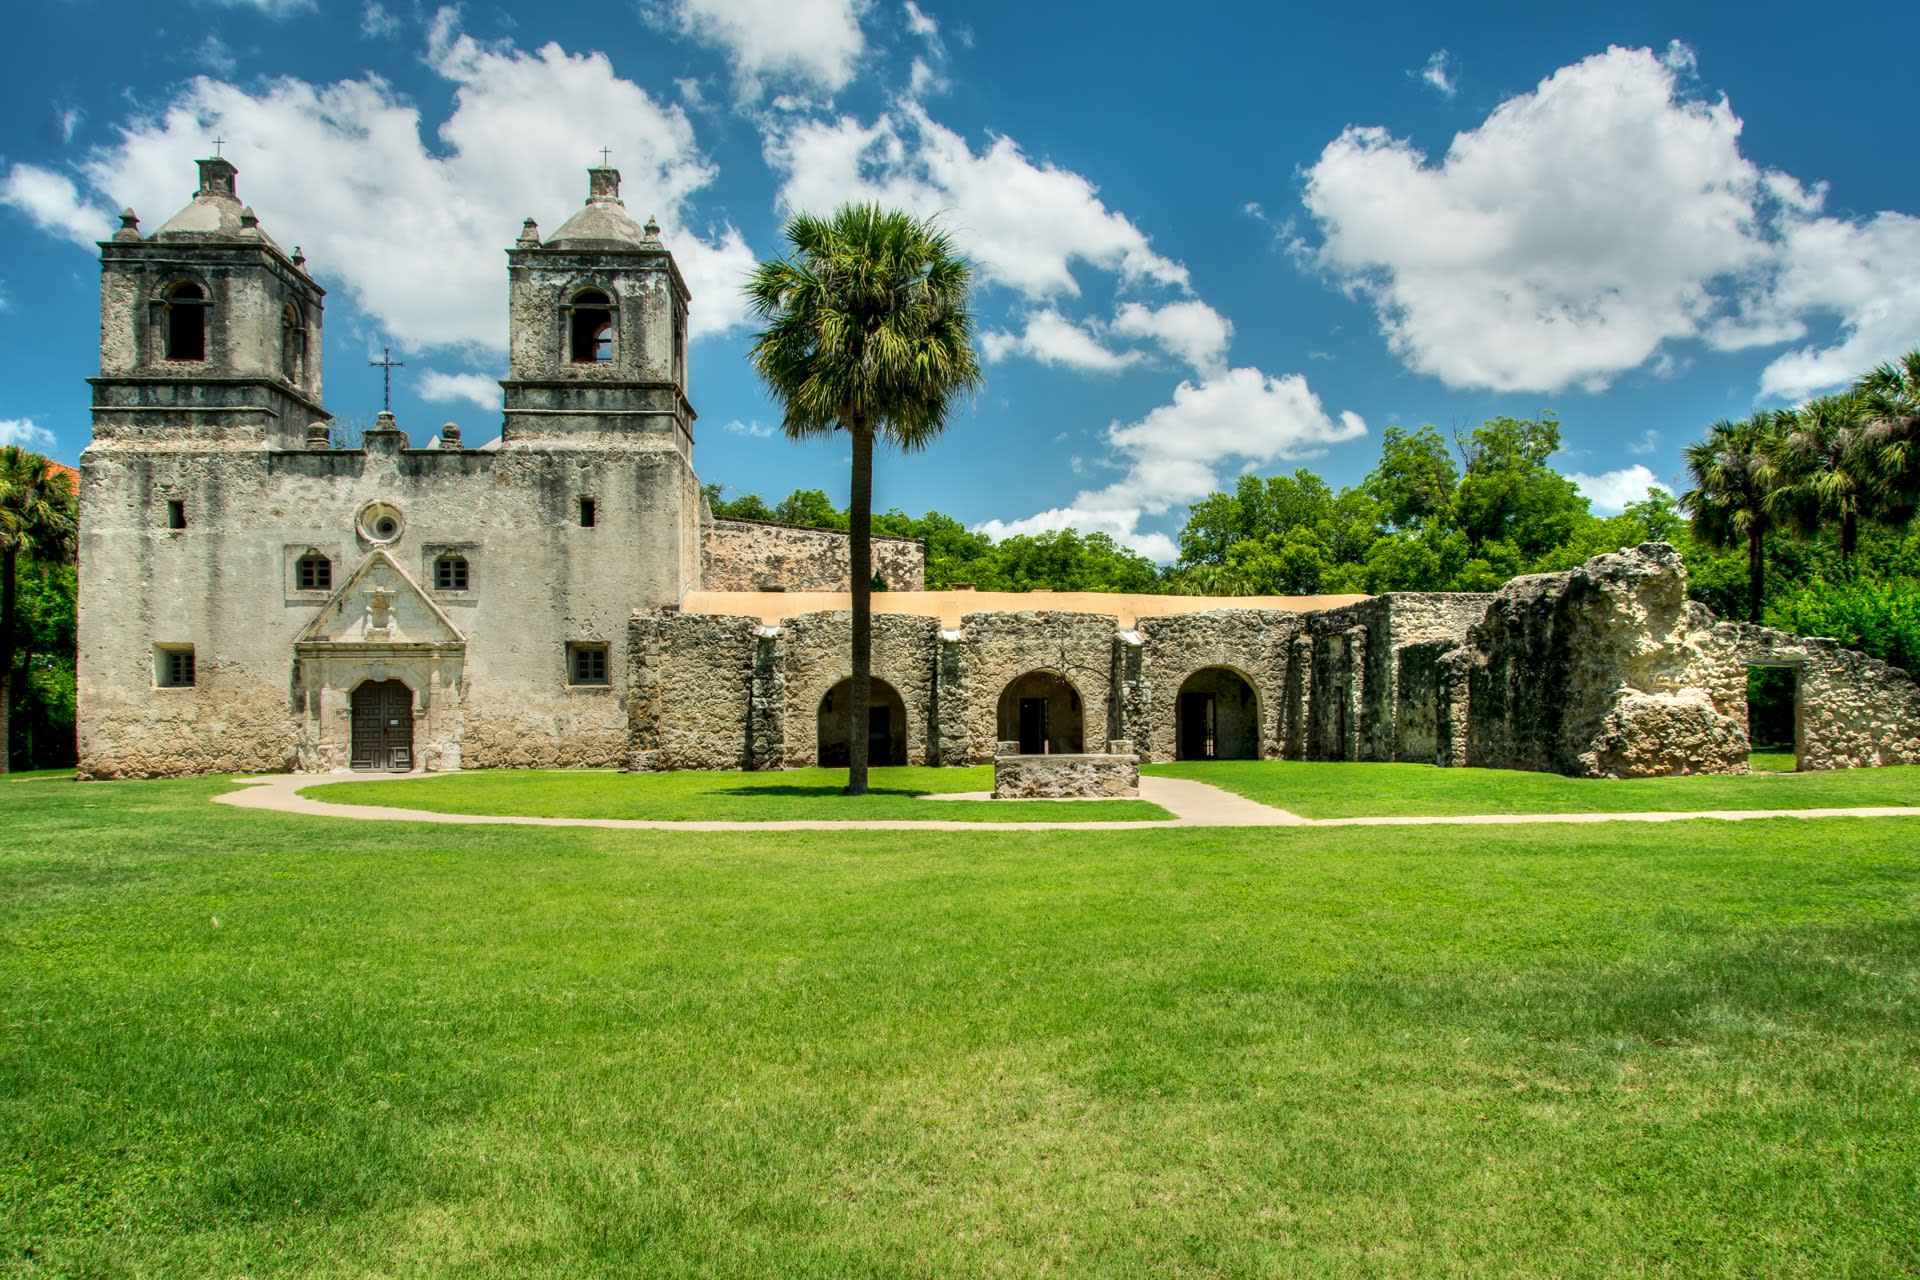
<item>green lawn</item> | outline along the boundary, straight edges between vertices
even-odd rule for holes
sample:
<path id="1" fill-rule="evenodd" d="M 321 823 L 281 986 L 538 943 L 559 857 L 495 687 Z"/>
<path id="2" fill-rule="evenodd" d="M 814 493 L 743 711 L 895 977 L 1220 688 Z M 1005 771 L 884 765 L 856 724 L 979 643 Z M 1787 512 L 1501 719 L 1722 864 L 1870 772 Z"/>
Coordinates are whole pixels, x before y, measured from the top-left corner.
<path id="1" fill-rule="evenodd" d="M 1576 779 L 1541 773 L 1478 769 L 1448 769 L 1416 764 L 1340 763 L 1276 761 L 1219 761 L 1148 765 L 1143 773 L 1200 780 L 1308 818 L 1552 813 L 1776 809 L 1920 805 L 1920 766 L 1802 773 L 1781 773 L 1630 780 Z"/>
<path id="2" fill-rule="evenodd" d="M 1796 770 L 1798 766 L 1796 754 L 1790 750 L 1781 751 L 1775 750 L 1761 751 L 1757 750 L 1749 754 L 1749 767 L 1756 772 L 1791 772 Z"/>
<path id="3" fill-rule="evenodd" d="M 49 778 L 0 788 L 0 1276 L 653 1277 L 1883 1276 L 1920 1273 L 1920 866 L 1910 823 L 1843 820 L 1625 827 L 702 834 L 326 821 L 212 806 L 220 781 L 78 785 Z"/>
<path id="4" fill-rule="evenodd" d="M 898 767 L 870 770 L 870 795 L 856 799 L 843 796 L 846 769 L 803 769 L 754 773 L 702 771 L 641 774 L 577 771 L 481 771 L 398 781 L 325 783 L 302 789 L 304 795 L 329 802 L 401 807 L 451 813 L 690 821 L 695 820 L 784 821 L 796 820 L 1119 821 L 1169 820 L 1171 815 L 1158 806 L 1141 800 L 1059 801 L 927 802 L 927 794 L 992 791 L 993 773 L 991 765 L 967 768 Z"/>

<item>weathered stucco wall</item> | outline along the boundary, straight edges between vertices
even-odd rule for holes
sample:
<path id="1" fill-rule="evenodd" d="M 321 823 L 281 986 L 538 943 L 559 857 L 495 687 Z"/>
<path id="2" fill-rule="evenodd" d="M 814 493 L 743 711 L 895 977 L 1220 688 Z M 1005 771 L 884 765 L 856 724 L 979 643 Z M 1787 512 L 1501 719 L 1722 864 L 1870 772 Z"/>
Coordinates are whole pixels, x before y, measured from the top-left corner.
<path id="1" fill-rule="evenodd" d="M 711 591 L 849 591 L 850 555 L 848 535 L 838 531 L 745 520 L 714 519 L 702 526 L 703 588 Z M 924 587 L 925 551 L 919 539 L 876 536 L 872 540 L 873 571 L 893 590 L 918 591 Z"/>

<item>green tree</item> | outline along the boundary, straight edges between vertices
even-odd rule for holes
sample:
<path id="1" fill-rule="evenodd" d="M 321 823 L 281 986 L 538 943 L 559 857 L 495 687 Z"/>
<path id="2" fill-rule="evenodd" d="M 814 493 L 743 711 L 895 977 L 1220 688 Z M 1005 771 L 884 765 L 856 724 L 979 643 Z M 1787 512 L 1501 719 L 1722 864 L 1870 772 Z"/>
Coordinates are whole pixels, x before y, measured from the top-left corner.
<path id="1" fill-rule="evenodd" d="M 775 519 L 774 513 L 759 495 L 750 493 L 731 500 L 722 497 L 724 486 L 716 482 L 701 485 L 712 513 L 716 518 L 770 521 Z"/>
<path id="2" fill-rule="evenodd" d="M 1715 422 L 1706 439 L 1688 445 L 1684 452 L 1693 487 L 1680 497 L 1680 507 L 1690 516 L 1693 535 L 1714 548 L 1745 547 L 1747 554 L 1747 618 L 1754 623 L 1762 620 L 1765 594 L 1765 537 L 1774 523 L 1772 511 L 1779 504 L 1771 496 L 1782 481 L 1777 458 L 1782 445 L 1782 434 L 1775 414 L 1759 414 L 1744 420 Z"/>
<path id="3" fill-rule="evenodd" d="M 1431 425 L 1410 433 L 1398 426 L 1390 426 L 1383 432 L 1380 461 L 1362 484 L 1380 505 L 1383 521 L 1393 529 L 1422 529 L 1446 518 L 1460 477 L 1446 442 Z"/>
<path id="4" fill-rule="evenodd" d="M 971 269 L 936 223 L 873 205 L 849 204 L 827 218 L 797 214 L 784 228 L 790 256 L 760 263 L 745 288 L 752 312 L 767 325 L 754 338 L 749 357 L 764 385 L 783 403 L 783 428 L 794 439 L 846 430 L 852 447 L 849 515 L 852 615 L 848 795 L 866 794 L 868 783 L 867 719 L 871 696 L 871 549 L 873 454 L 877 437 L 909 452 L 924 446 L 940 432 L 957 396 L 977 389 L 982 379 L 971 341 L 972 320 L 968 304 Z"/>
<path id="5" fill-rule="evenodd" d="M 1898 360 L 1881 365 L 1858 380 L 1853 391 L 1863 402 L 1879 518 L 1889 524 L 1906 523 L 1920 507 L 1920 350 L 1914 350 Z"/>
<path id="6" fill-rule="evenodd" d="M 1779 483 L 1771 495 L 1776 517 L 1800 536 L 1810 537 L 1829 522 L 1838 530 L 1842 577 L 1850 576 L 1862 521 L 1880 519 L 1881 511 L 1873 448 L 1868 432 L 1869 410 L 1865 400 L 1849 392 L 1816 398 L 1795 410 L 1783 411 L 1775 418 L 1781 435 Z"/>
<path id="7" fill-rule="evenodd" d="M 76 500 L 68 473 L 52 469 L 46 458 L 12 445 L 0 446 L 0 774 L 8 771 L 11 741 L 11 711 L 20 682 L 16 668 L 18 575 L 23 559 L 65 561 L 73 555 L 76 531 Z"/>

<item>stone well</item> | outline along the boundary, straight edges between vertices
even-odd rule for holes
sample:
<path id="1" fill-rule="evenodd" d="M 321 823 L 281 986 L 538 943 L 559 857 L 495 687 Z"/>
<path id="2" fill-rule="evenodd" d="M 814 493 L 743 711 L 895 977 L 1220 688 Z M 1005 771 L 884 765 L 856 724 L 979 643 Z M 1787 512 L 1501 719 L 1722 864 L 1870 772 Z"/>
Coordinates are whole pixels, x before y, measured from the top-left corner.
<path id="1" fill-rule="evenodd" d="M 1017 742 L 999 742 L 994 761 L 994 798 L 1014 799 L 1134 798 L 1139 796 L 1139 758 L 1131 749 L 1131 742 L 1115 740 L 1104 753 L 1019 754 Z"/>

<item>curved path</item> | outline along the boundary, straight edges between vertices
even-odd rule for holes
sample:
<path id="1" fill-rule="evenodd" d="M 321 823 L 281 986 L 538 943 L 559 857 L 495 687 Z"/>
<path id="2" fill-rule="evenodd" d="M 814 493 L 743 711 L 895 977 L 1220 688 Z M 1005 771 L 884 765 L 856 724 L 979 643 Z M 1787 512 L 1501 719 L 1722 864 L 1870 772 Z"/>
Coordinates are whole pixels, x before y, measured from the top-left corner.
<path id="1" fill-rule="evenodd" d="M 243 808 L 356 820 L 423 822 L 462 825 L 510 825 L 674 831 L 731 832 L 798 830 L 937 830 L 941 831 L 1144 830 L 1190 827 L 1320 827 L 1539 824 L 1660 823 L 1706 819 L 1725 820 L 1917 817 L 1920 807 L 1883 807 L 1439 816 L 1397 816 L 1308 819 L 1193 780 L 1142 775 L 1140 798 L 1161 806 L 1174 816 L 1161 821 L 1019 822 L 908 820 L 683 821 L 454 814 L 403 808 L 327 802 L 298 794 L 301 789 L 325 784 L 325 775 L 303 774 L 240 779 L 241 789 L 215 797 L 215 802 Z M 963 803 L 987 799 L 986 792 L 928 796 L 929 803 Z M 388 775 L 384 780 L 397 780 L 420 775 Z"/>

